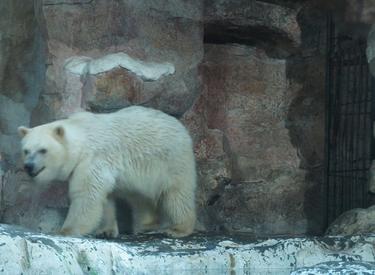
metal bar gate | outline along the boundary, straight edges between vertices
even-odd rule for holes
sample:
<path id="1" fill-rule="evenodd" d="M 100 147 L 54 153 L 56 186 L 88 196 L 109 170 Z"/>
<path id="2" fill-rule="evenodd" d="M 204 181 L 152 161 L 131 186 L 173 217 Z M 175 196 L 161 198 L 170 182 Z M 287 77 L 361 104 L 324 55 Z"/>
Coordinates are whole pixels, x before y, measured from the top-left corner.
<path id="1" fill-rule="evenodd" d="M 366 54 L 366 42 L 341 35 L 336 37 L 332 19 L 328 19 L 327 46 L 326 92 L 326 165 L 327 221 L 328 226 L 339 214 L 350 209 L 361 207 L 367 207 L 368 199 L 368 177 L 373 155 L 373 142 L 374 100 L 374 82 L 369 72 Z"/>

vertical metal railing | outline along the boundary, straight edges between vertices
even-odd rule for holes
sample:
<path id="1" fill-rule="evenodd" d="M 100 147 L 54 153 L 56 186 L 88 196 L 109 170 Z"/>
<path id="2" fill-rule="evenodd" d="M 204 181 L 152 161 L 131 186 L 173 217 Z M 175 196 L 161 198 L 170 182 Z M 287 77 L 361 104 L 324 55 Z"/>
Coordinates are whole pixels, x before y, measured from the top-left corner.
<path id="1" fill-rule="evenodd" d="M 370 75 L 366 57 L 366 45 L 365 41 L 341 35 L 336 36 L 331 16 L 327 21 L 327 56 L 326 79 L 326 141 L 325 147 L 326 161 L 325 178 L 326 182 L 327 224 L 331 223 L 340 214 L 350 209 L 367 206 L 368 198 L 368 172 L 374 155 L 373 130 L 374 108 L 374 90 L 373 79 Z"/>
<path id="2" fill-rule="evenodd" d="M 330 184 L 329 176 L 330 166 L 331 168 L 330 151 L 331 151 L 330 144 L 331 118 L 331 114 L 329 110 L 331 109 L 331 97 L 332 99 L 331 90 L 331 84 L 332 64 L 331 60 L 333 47 L 332 45 L 334 42 L 334 28 L 332 16 L 331 14 L 327 14 L 326 37 L 326 53 L 327 51 L 326 60 L 326 68 L 325 75 L 326 73 L 325 82 L 325 117 L 325 148 L 324 146 L 325 154 L 325 178 L 325 186 L 326 194 L 325 198 L 326 202 L 326 228 L 331 220 L 332 213 L 331 215 L 331 203 L 329 199 L 329 195 L 332 191 L 332 184 Z"/>

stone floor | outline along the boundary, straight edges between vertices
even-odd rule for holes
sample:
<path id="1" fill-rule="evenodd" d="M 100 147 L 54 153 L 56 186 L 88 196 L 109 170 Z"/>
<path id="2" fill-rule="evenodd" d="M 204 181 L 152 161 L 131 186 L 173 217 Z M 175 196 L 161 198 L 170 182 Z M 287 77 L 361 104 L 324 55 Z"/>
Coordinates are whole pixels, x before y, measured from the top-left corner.
<path id="1" fill-rule="evenodd" d="M 360 265 L 364 273 L 355 274 L 374 274 L 375 250 L 374 252 L 375 235 L 342 237 L 312 237 L 261 239 L 255 240 L 246 236 L 194 235 L 184 239 L 170 239 L 160 235 L 125 236 L 115 240 L 106 240 L 86 238 L 67 238 L 30 232 L 22 228 L 6 225 L 0 225 L 0 273 L 7 274 L 180 274 L 289 274 L 312 274 L 309 269 L 328 271 L 333 270 L 332 274 L 339 274 L 346 262 L 355 266 Z"/>

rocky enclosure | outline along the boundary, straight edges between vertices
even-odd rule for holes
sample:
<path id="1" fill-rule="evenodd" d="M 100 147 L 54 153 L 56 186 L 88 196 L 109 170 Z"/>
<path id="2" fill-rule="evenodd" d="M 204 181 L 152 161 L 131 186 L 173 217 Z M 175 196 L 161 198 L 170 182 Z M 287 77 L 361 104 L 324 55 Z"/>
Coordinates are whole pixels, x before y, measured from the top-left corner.
<path id="1" fill-rule="evenodd" d="M 27 179 L 21 169 L 16 128 L 20 124 L 31 126 L 50 121 L 83 109 L 99 112 L 110 112 L 126 106 L 137 104 L 157 108 L 177 117 L 189 128 L 194 140 L 199 173 L 198 199 L 200 228 L 210 231 L 243 232 L 264 235 L 319 233 L 323 230 L 322 175 L 324 132 L 324 13 L 303 1 L 204 1 L 72 0 L 5 0 L 0 3 L 0 30 L 0 177 L 0 222 L 17 224 L 46 232 L 54 231 L 61 224 L 67 210 L 66 183 L 58 183 L 41 191 Z M 119 210 L 120 219 L 126 226 L 127 209 L 122 206 Z"/>

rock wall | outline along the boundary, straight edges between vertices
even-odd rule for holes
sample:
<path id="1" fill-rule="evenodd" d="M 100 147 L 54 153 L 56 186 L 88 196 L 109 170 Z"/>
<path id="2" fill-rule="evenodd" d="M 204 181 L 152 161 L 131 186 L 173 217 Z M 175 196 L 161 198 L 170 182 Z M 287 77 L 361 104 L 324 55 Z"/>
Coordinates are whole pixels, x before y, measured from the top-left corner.
<path id="1" fill-rule="evenodd" d="M 323 179 L 324 141 L 324 78 L 325 56 L 325 16 L 313 4 L 295 8 L 260 2 L 246 6 L 243 2 L 233 6 L 231 1 L 220 1 L 213 3 L 209 1 L 205 5 L 205 56 L 200 68 L 203 82 L 202 94 L 186 117 L 194 135 L 198 160 L 200 164 L 201 188 L 199 203 L 203 206 L 201 215 L 211 230 L 217 229 L 252 233 L 257 235 L 321 233 L 324 226 L 324 200 Z"/>
<path id="2" fill-rule="evenodd" d="M 196 94 L 199 93 L 197 80 L 197 67 L 203 55 L 202 38 L 202 28 L 200 24 L 202 9 L 200 1 L 162 1 L 115 1 L 54 1 L 50 0 L 41 2 L 48 47 L 48 64 L 45 87 L 46 95 L 40 103 L 40 109 L 49 108 L 47 113 L 52 113 L 52 118 L 65 116 L 70 113 L 83 108 L 99 112 L 112 111 L 131 104 L 141 104 L 159 108 L 166 112 L 179 116 L 183 114 L 191 104 Z M 97 60 L 106 59 L 110 54 L 124 53 L 137 60 L 144 62 L 164 63 L 169 61 L 174 71 L 166 76 L 153 79 L 141 78 L 134 74 L 134 70 L 127 68 L 121 69 L 115 64 L 110 65 L 103 71 L 73 73 L 64 67 L 68 59 L 72 57 L 86 57 Z M 112 62 L 107 60 L 101 62 Z"/>
<path id="3" fill-rule="evenodd" d="M 299 160 L 296 149 L 291 142 L 288 130 L 285 125 L 288 109 L 296 91 L 289 86 L 286 80 L 286 61 L 269 58 L 261 49 L 239 45 L 219 45 L 207 44 L 205 48 L 205 58 L 201 66 L 204 87 L 202 95 L 196 104 L 201 104 L 201 111 L 205 112 L 205 120 L 206 135 L 196 141 L 199 160 L 204 170 L 211 163 L 211 170 L 217 169 L 213 175 L 212 171 L 200 181 L 212 192 L 202 192 L 207 197 L 200 199 L 204 202 L 209 202 L 204 209 L 208 211 L 209 225 L 218 224 L 228 231 L 245 231 L 257 234 L 284 234 L 303 233 L 306 229 L 306 222 L 303 216 L 304 171 L 299 169 Z M 220 181 L 212 181 L 214 174 Z"/>
<path id="4" fill-rule="evenodd" d="M 0 85 L 19 85 L 23 83 L 14 77 L 26 78 L 27 85 L 12 89 L 2 89 L 0 104 L 11 108 L 3 114 L 0 107 L 0 151 L 3 157 L 1 195 L 1 222 L 19 224 L 46 232 L 55 231 L 62 222 L 67 209 L 67 183 L 56 183 L 43 191 L 29 182 L 20 169 L 18 147 L 15 130 L 19 124 L 35 125 L 64 117 L 73 112 L 85 109 L 97 112 L 109 112 L 134 104 L 158 108 L 181 119 L 191 131 L 194 141 L 199 173 L 199 190 L 197 198 L 200 228 L 212 231 L 246 232 L 260 235 L 320 233 L 322 228 L 321 201 L 321 165 L 323 154 L 323 100 L 324 68 L 321 53 L 314 48 L 315 34 L 321 33 L 325 18 L 317 17 L 310 6 L 303 9 L 298 1 L 292 4 L 288 1 L 263 2 L 259 1 L 195 1 L 77 0 L 36 0 L 25 10 L 16 5 L 19 1 L 4 1 L 17 17 L 1 18 L 5 29 L 24 24 L 23 28 L 8 33 L 19 33 L 23 46 L 18 51 L 7 42 L 0 45 L 10 50 L 0 52 L 0 77 Z M 126 228 L 129 209 L 121 207 L 119 212 L 122 223 Z M 13 128 L 10 136 L 2 129 L 7 125 Z M 4 59 L 13 61 L 3 66 Z"/>
<path id="5" fill-rule="evenodd" d="M 23 214 L 22 209 L 24 205 L 30 205 L 32 200 L 29 192 L 21 192 L 22 188 L 29 184 L 24 174 L 19 168 L 19 141 L 17 131 L 18 125 L 29 125 L 32 112 L 38 103 L 39 97 L 43 89 L 45 74 L 45 41 L 42 36 L 42 32 L 38 20 L 37 11 L 34 7 L 33 1 L 11 0 L 5 0 L 0 3 L 0 55 L 0 221 L 7 221 L 5 216 L 9 209 L 10 213 L 17 203 L 20 210 L 16 212 L 20 218 Z"/>
<path id="6" fill-rule="evenodd" d="M 203 8 L 200 1 L 115 1 L 70 1 L 36 0 L 31 3 L 27 15 L 36 21 L 46 47 L 37 52 L 46 59 L 39 63 L 44 67 L 37 70 L 43 77 L 38 83 L 39 91 L 33 104 L 22 121 L 9 117 L 13 114 L 8 112 L 1 117 L 10 120 L 14 131 L 18 125 L 34 125 L 65 117 L 71 113 L 85 109 L 96 112 L 110 112 L 134 104 L 139 104 L 160 109 L 179 118 L 191 106 L 195 98 L 200 92 L 200 83 L 198 75 L 198 65 L 203 57 L 203 28 L 201 22 Z M 3 202 L 3 222 L 21 224 L 44 231 L 54 231 L 61 223 L 67 207 L 66 183 L 58 183 L 44 190 L 36 190 L 27 179 L 10 176 L 4 184 L 3 192 L 8 199 Z M 17 155 L 19 139 L 12 137 L 13 147 L 11 153 L 13 157 Z M 28 24 L 20 17 L 15 24 Z M 10 5 L 15 13 L 21 8 Z M 16 118 L 21 116 L 21 111 L 15 111 Z M 13 165 L 11 171 L 16 170 L 20 165 Z M 22 90 L 27 96 L 33 92 Z M 2 150 L 9 148 L 7 143 Z M 25 100 L 20 98 L 21 106 Z M 9 27 L 13 23 L 7 20 Z M 0 102 L 8 105 L 6 100 Z M 31 52 L 28 48 L 23 52 Z"/>
<path id="7" fill-rule="evenodd" d="M 17 125 L 24 124 L 29 124 L 30 118 L 30 112 L 34 109 L 37 104 L 39 96 L 42 90 L 44 61 L 43 56 L 44 41 L 42 39 L 39 25 L 36 19 L 34 8 L 32 1 L 26 3 L 23 1 L 6 1 L 0 2 L 0 12 L 2 15 L 0 19 L 0 128 L 0 145 L 2 149 L 2 159 L 14 164 L 17 158 L 15 153 L 19 141 L 15 138 Z"/>

